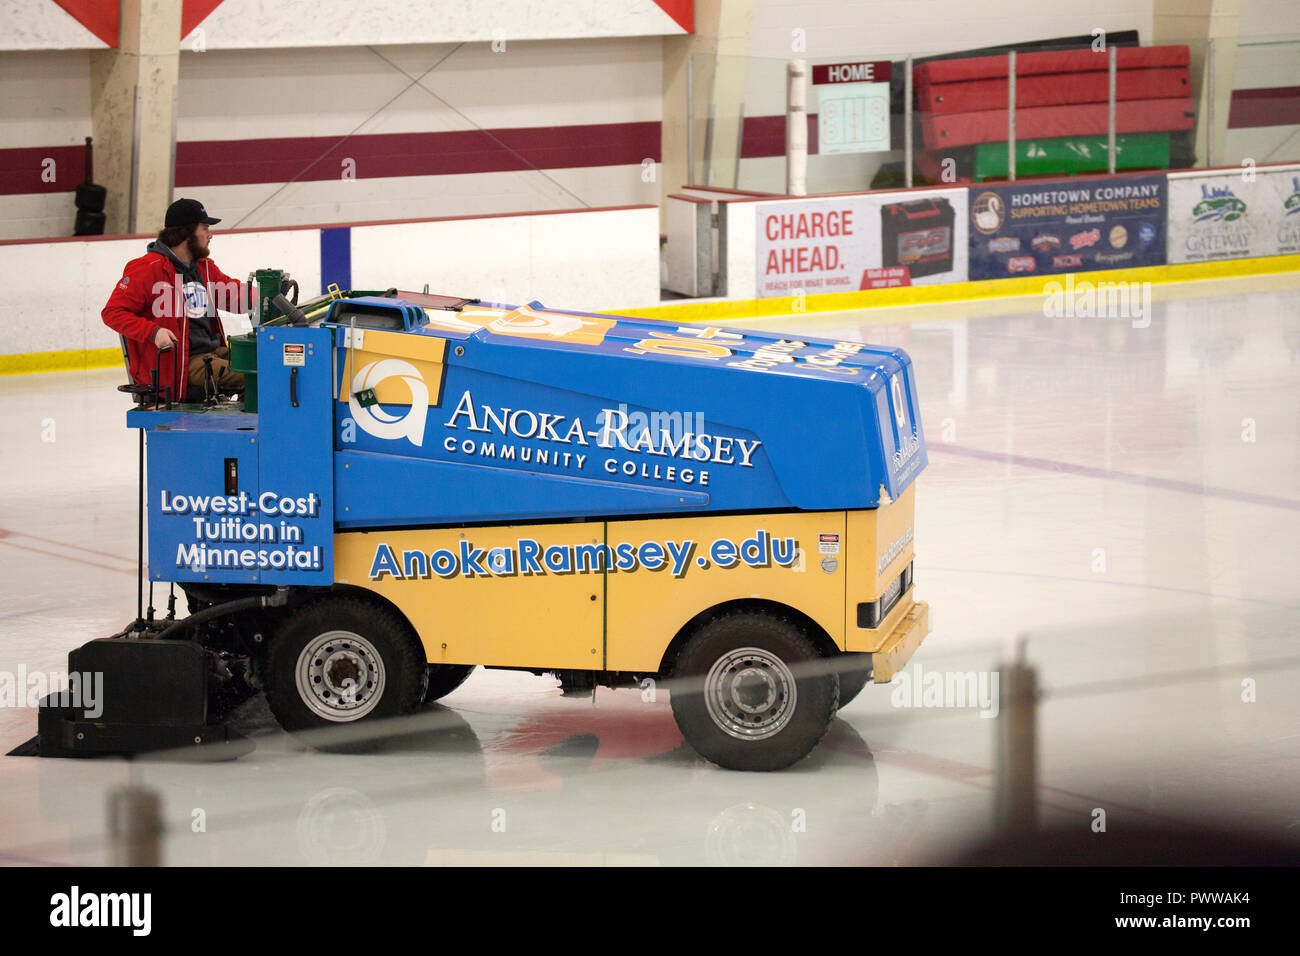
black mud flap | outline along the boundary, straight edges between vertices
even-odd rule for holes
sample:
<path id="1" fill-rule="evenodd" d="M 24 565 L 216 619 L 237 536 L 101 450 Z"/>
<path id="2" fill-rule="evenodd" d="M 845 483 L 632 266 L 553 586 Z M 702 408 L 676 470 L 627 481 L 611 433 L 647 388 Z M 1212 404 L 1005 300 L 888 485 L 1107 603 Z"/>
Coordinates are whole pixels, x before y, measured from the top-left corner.
<path id="1" fill-rule="evenodd" d="M 230 760 L 254 750 L 254 743 L 209 716 L 213 664 L 209 652 L 193 641 L 119 638 L 90 641 L 69 653 L 69 689 L 44 697 L 39 708 L 37 737 L 14 752 L 30 753 L 34 742 L 37 755 L 72 757 L 153 753 L 160 757 L 194 760 Z"/>

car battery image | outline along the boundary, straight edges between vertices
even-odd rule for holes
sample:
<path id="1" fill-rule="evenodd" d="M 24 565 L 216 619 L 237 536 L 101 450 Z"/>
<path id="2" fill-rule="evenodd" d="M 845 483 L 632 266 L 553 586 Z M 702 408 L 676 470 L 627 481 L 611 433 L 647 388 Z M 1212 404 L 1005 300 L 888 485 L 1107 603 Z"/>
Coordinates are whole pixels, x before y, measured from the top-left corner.
<path id="1" fill-rule="evenodd" d="M 887 266 L 907 266 L 911 277 L 925 276 L 950 271 L 953 267 L 953 238 L 954 212 L 947 199 L 942 197 L 887 204 L 881 208 L 882 232 L 882 265 Z"/>

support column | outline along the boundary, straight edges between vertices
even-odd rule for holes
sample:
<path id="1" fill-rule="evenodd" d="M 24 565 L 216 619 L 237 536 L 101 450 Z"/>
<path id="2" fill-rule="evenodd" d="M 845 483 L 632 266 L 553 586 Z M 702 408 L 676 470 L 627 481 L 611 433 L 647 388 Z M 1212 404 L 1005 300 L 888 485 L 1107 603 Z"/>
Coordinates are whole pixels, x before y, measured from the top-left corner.
<path id="1" fill-rule="evenodd" d="M 161 229 L 166 208 L 171 203 L 174 160 L 175 92 L 178 80 L 181 14 L 180 0 L 120 0 L 120 28 L 118 49 L 91 52 L 91 102 L 96 181 L 107 188 L 105 234 L 150 233 Z"/>
<path id="2" fill-rule="evenodd" d="M 719 102 L 712 138 L 714 165 L 729 182 L 740 145 L 738 106 L 743 98 L 747 71 L 741 57 L 748 57 L 753 0 L 696 0 L 694 12 L 695 34 L 664 37 L 660 191 L 662 210 L 665 197 L 688 183 L 686 80 L 688 54 L 696 54 L 694 76 L 695 106 L 695 140 L 697 153 L 702 150 L 709 102 Z M 702 185 L 705 172 L 697 163 L 697 177 Z M 716 57 L 733 58 L 723 60 L 720 68 Z"/>

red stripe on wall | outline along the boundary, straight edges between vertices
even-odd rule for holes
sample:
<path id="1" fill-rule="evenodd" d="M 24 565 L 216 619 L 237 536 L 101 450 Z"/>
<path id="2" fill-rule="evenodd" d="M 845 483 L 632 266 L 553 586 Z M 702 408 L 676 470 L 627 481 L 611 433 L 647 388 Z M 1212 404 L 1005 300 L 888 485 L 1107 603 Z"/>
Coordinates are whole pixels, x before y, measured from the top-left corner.
<path id="1" fill-rule="evenodd" d="M 191 142 L 177 144 L 176 187 L 183 187 L 339 179 L 347 168 L 353 170 L 357 178 L 395 177 L 640 164 L 645 159 L 660 160 L 660 122 L 634 123 L 443 132 L 358 135 L 342 141 L 337 137 Z"/>
<path id="2" fill-rule="evenodd" d="M 176 187 L 181 188 L 223 185 L 338 180 L 347 167 L 360 179 L 391 177 L 627 165 L 639 165 L 644 159 L 659 161 L 661 154 L 660 123 L 654 122 L 451 132 L 359 135 L 340 141 L 340 137 L 322 137 L 190 142 L 177 143 Z M 71 192 L 84 177 L 83 146 L 0 148 L 0 195 Z M 54 182 L 42 181 L 47 159 L 54 159 Z"/>
<path id="3" fill-rule="evenodd" d="M 1228 127 L 1233 128 L 1245 128 L 1292 125 L 1300 125 L 1300 87 L 1264 88 L 1234 90 L 1231 99 Z"/>
<path id="4" fill-rule="evenodd" d="M 741 151 L 741 158 L 756 158 L 780 156 L 786 156 L 786 117 L 782 115 L 745 117 L 742 134 Z M 808 113 L 807 118 L 808 129 L 807 133 L 808 151 L 810 155 L 818 153 L 819 137 L 818 114 Z"/>
<path id="5" fill-rule="evenodd" d="M 84 146 L 62 146 L 0 149 L 0 195 L 55 193 L 72 192 L 85 177 Z"/>

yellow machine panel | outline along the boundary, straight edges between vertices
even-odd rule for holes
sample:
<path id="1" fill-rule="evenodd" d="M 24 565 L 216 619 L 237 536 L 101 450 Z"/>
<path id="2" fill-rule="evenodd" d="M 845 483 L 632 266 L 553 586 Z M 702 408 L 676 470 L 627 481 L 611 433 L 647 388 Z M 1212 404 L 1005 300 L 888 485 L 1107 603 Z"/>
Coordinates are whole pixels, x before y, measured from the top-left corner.
<path id="1" fill-rule="evenodd" d="M 379 403 L 424 405 L 435 407 L 441 404 L 441 390 L 445 368 L 446 340 L 401 332 L 371 329 L 356 329 L 351 333 L 355 338 L 344 365 L 344 374 L 339 384 L 339 401 L 353 401 L 352 393 L 370 387 Z"/>
<path id="2" fill-rule="evenodd" d="M 477 664 L 492 666 L 598 669 L 603 668 L 604 581 L 596 563 L 603 543 L 603 522 L 540 525 L 341 533 L 335 536 L 335 579 L 372 590 L 393 602 L 416 627 L 432 663 Z"/>
<path id="3" fill-rule="evenodd" d="M 656 671 L 668 644 L 682 626 L 703 610 L 734 599 L 760 598 L 793 606 L 818 622 L 839 646 L 843 646 L 845 512 L 835 512 L 667 518 L 609 523 L 608 541 L 660 544 L 668 559 L 656 569 L 648 569 L 656 557 L 654 546 L 634 571 L 615 571 L 607 576 L 608 620 L 607 624 L 608 670 Z"/>
<path id="4" fill-rule="evenodd" d="M 398 607 L 421 635 L 430 663 L 656 672 L 670 641 L 695 615 L 725 602 L 755 598 L 793 607 L 816 621 L 842 651 L 879 651 L 899 639 L 899 630 L 916 606 L 905 594 L 875 629 L 857 627 L 856 605 L 875 600 L 911 559 L 912 491 L 894 503 L 875 510 L 705 516 L 490 527 L 339 533 L 335 538 L 336 580 L 380 593 Z"/>
<path id="5" fill-rule="evenodd" d="M 910 596 L 904 595 L 876 629 L 865 629 L 857 627 L 857 603 L 875 600 L 901 574 L 914 557 L 913 533 L 914 525 L 915 485 L 911 485 L 895 502 L 870 510 L 847 511 L 847 536 L 851 546 L 848 559 L 849 591 L 843 607 L 846 642 L 842 647 L 850 651 L 879 651 L 911 603 Z"/>

